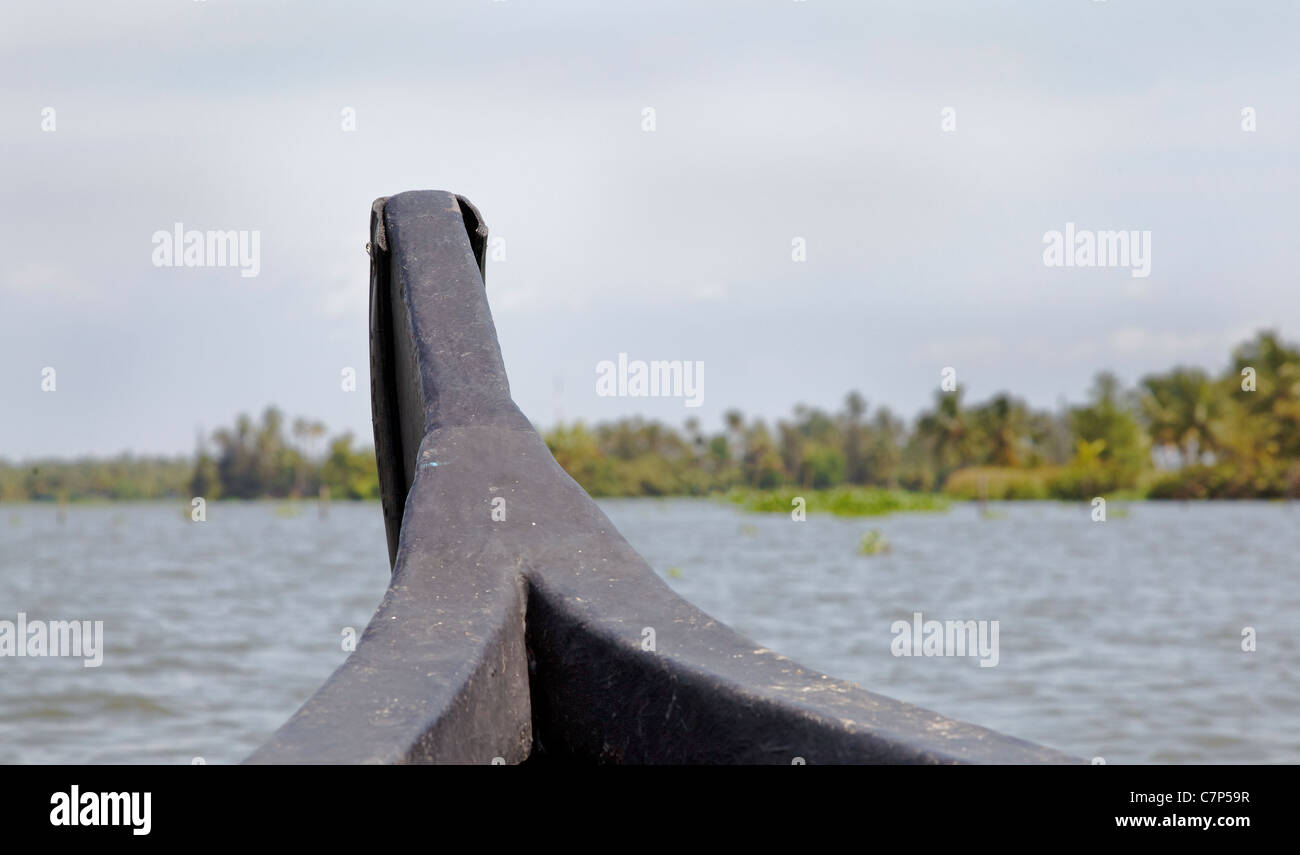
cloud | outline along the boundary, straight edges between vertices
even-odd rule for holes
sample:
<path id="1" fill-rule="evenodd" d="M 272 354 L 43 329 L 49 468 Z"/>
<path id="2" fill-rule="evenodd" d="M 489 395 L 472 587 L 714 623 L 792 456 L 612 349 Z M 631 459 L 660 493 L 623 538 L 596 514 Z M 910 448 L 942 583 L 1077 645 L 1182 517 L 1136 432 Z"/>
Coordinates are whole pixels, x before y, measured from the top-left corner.
<path id="1" fill-rule="evenodd" d="M 170 413 L 212 423 L 274 400 L 290 412 L 338 418 L 337 428 L 368 433 L 369 411 L 337 393 L 337 369 L 364 359 L 368 282 L 364 246 L 371 200 L 406 189 L 445 188 L 469 195 L 510 250 L 506 263 L 488 261 L 488 290 L 522 407 L 549 416 L 555 375 L 623 350 L 709 360 L 709 406 L 779 414 L 800 398 L 833 406 L 849 387 L 905 413 L 929 403 L 938 365 L 974 363 L 973 393 L 1008 389 L 1042 405 L 1081 391 L 1101 366 L 1134 374 L 1176 359 L 1218 365 L 1263 313 L 1300 318 L 1300 291 L 1287 287 L 1300 253 L 1290 235 L 1300 175 L 1288 159 L 1300 140 L 1300 119 L 1290 107 L 1300 64 L 1287 39 L 1300 12 L 1284 4 L 1175 15 L 1121 3 L 972 8 L 966 4 L 736 3 L 371 4 L 214 2 L 111 5 L 54 0 L 34 6 L 0 32 L 0 128 L 7 154 L 0 190 L 0 226 L 13 248 L 0 263 L 0 365 L 43 361 L 110 365 L 125 338 L 142 350 L 135 365 L 187 358 L 185 380 L 163 395 L 128 372 L 103 370 L 102 450 L 188 450 L 192 438 Z M 1041 234 L 1070 220 L 1094 228 L 1152 228 L 1156 242 L 1152 278 L 1134 281 L 1125 271 L 1050 271 L 1041 266 Z M 196 228 L 260 229 L 263 270 L 257 280 L 149 266 L 150 234 L 179 220 Z M 0 454 L 36 454 L 76 442 L 50 412 L 33 408 L 0 428 Z M 606 417 L 641 406 L 573 391 L 564 406 L 569 417 Z M 1245 103 L 1259 108 L 1259 132 L 1243 134 L 1237 115 Z M 41 133 L 40 108 L 58 108 L 58 131 Z M 807 239 L 807 262 L 790 260 L 793 237 Z M 944 106 L 956 109 L 956 132 L 939 130 Z M 356 131 L 341 130 L 342 108 L 356 109 Z M 656 109 L 656 131 L 640 129 L 644 107 Z"/>

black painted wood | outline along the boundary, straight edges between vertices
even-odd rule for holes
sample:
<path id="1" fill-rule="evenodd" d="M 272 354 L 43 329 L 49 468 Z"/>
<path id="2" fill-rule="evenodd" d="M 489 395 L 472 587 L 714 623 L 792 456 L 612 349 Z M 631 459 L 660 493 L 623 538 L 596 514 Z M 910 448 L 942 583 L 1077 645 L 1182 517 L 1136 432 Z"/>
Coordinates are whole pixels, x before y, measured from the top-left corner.
<path id="1" fill-rule="evenodd" d="M 626 542 L 592 500 L 561 468 L 512 400 L 484 287 L 486 225 L 469 201 L 446 192 L 418 191 L 377 200 L 371 216 L 371 343 L 375 439 L 393 572 L 390 589 L 351 656 L 248 763 L 466 763 L 563 761 L 641 763 L 1073 763 L 1076 758 L 879 695 L 804 668 L 730 630 L 676 595 Z M 493 500 L 504 500 L 505 520 L 493 520 Z"/>

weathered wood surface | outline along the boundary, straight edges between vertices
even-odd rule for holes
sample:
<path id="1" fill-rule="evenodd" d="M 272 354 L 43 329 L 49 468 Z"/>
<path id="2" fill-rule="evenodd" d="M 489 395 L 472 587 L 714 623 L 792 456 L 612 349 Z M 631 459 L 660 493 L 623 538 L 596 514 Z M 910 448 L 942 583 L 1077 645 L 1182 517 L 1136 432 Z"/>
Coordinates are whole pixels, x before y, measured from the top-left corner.
<path id="1" fill-rule="evenodd" d="M 1073 763 L 1076 758 L 891 699 L 813 672 L 739 635 L 677 596 L 625 541 L 593 501 L 559 466 L 511 397 L 484 286 L 485 225 L 473 205 L 449 192 L 419 191 L 377 200 L 371 215 L 371 344 L 375 436 L 393 572 L 391 586 L 354 652 L 323 686 L 249 761 L 255 763 L 467 763 L 565 761 L 639 763 Z M 504 499 L 505 520 L 493 520 L 493 499 Z M 654 650 L 642 649 L 647 627 L 654 630 Z"/>

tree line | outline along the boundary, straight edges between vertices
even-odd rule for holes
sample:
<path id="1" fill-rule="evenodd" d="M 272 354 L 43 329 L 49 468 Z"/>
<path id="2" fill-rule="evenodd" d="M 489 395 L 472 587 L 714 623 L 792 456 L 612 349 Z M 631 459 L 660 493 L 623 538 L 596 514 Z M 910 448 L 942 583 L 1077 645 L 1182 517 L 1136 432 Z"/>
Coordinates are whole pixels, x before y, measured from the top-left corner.
<path id="1" fill-rule="evenodd" d="M 982 403 L 966 404 L 961 388 L 936 392 L 934 403 L 909 425 L 886 407 L 871 408 L 858 392 L 849 392 L 838 412 L 798 405 L 790 417 L 770 424 L 733 410 L 725 414 L 725 429 L 707 435 L 692 418 L 680 432 L 659 423 L 632 418 L 588 428 L 581 424 L 558 427 L 545 437 L 560 464 L 594 496 L 700 494 L 729 489 L 822 488 L 851 485 L 945 492 L 961 498 L 1081 498 L 1114 493 L 1161 498 L 1264 498 L 1300 495 L 1300 352 L 1271 332 L 1262 332 L 1235 349 L 1225 369 L 1217 374 L 1182 366 L 1144 377 L 1132 388 L 1107 371 L 1097 375 L 1085 403 L 1055 412 L 1033 408 L 1008 393 L 997 394 Z"/>
<path id="2" fill-rule="evenodd" d="M 354 436 L 347 432 L 328 439 L 324 424 L 299 418 L 289 423 L 277 407 L 268 407 L 257 421 L 241 413 L 231 427 L 219 429 L 201 441 L 193 457 L 133 457 L 128 454 L 108 460 L 39 461 L 22 464 L 0 463 L 0 501 L 45 501 L 117 500 L 203 497 L 207 500 L 314 497 L 324 494 L 332 498 L 367 499 L 378 498 L 378 478 L 373 451 L 368 447 L 354 447 Z"/>
<path id="3" fill-rule="evenodd" d="M 837 411 L 797 405 L 790 416 L 770 423 L 729 410 L 720 429 L 709 434 L 692 418 L 681 429 L 636 417 L 589 426 L 579 423 L 556 426 L 543 436 L 561 466 L 594 496 L 700 495 L 735 489 L 820 489 L 855 486 L 943 492 L 959 498 L 1079 498 L 1118 493 L 1157 498 L 1268 498 L 1300 495 L 1300 350 L 1265 331 L 1234 349 L 1225 368 L 1217 374 L 1182 366 L 1147 376 L 1128 388 L 1113 373 L 1098 373 L 1084 403 L 1054 411 L 1036 409 L 1006 392 L 969 405 L 960 389 L 936 392 L 933 404 L 909 424 L 886 407 L 871 408 L 858 392 L 849 393 Z M 239 499 L 313 497 L 326 490 L 332 498 L 369 499 L 379 496 L 374 452 L 346 433 L 329 438 L 322 423 L 299 418 L 289 422 L 278 408 L 269 407 L 256 422 L 245 414 L 201 443 L 193 458 L 132 458 L 0 464 L 0 501 L 194 497 Z"/>

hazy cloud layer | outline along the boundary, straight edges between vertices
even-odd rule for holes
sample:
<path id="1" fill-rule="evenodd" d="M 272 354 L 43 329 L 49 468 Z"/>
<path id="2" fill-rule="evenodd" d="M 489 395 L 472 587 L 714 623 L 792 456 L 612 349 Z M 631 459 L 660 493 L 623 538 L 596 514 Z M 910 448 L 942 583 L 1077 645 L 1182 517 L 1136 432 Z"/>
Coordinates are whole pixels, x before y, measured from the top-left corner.
<path id="1" fill-rule="evenodd" d="M 516 398 L 534 422 L 645 413 L 678 422 L 690 414 L 714 425 L 726 407 L 774 417 L 798 401 L 835 407 L 850 387 L 909 416 L 931 399 L 942 366 L 953 365 L 972 400 L 1006 388 L 1041 406 L 1081 397 L 1096 369 L 1113 368 L 1128 380 L 1179 361 L 1220 368 L 1229 346 L 1262 325 L 1300 338 L 1296 220 L 1300 13 L 1292 4 L 1026 3 L 561 3 L 473 0 L 441 4 L 168 2 L 44 3 L 12 13 L 0 30 L 0 234 L 0 457 L 189 450 L 196 432 L 272 403 L 369 438 L 365 239 L 371 199 L 407 189 L 448 188 L 474 199 L 507 249 L 505 262 L 489 262 L 488 288 Z M 631 358 L 701 360 L 707 365 L 703 407 L 687 411 L 680 401 L 597 397 L 594 366 L 625 351 Z M 1042 264 L 1043 233 L 1066 226 L 1152 231 L 1152 275 L 1138 280 L 1125 269 L 1049 269 Z M 190 228 L 260 230 L 261 274 L 243 279 L 235 269 L 154 268 L 150 235 L 178 221 Z M 340 391 L 340 369 L 356 367 L 359 392 Z M 42 367 L 57 368 L 57 393 L 40 391 Z M 807 262 L 791 262 L 792 238 L 807 239 Z M 1257 110 L 1258 131 L 1242 132 L 1241 109 Z M 940 131 L 943 108 L 956 110 L 956 131 Z M 56 108 L 57 130 L 41 130 L 44 107 Z M 341 110 L 356 110 L 356 131 L 341 131 Z M 642 108 L 656 110 L 656 131 L 642 132 Z"/>

